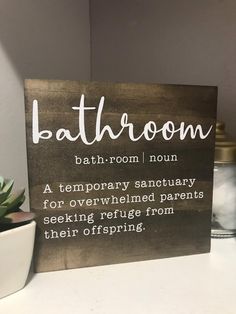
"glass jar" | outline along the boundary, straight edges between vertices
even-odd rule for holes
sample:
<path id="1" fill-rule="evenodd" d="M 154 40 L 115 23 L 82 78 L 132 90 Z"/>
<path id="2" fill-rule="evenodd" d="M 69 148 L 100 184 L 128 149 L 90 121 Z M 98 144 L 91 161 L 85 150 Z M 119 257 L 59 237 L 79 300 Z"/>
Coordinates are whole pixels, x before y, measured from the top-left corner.
<path id="1" fill-rule="evenodd" d="M 226 133 L 224 133 L 224 123 L 219 124 L 218 122 L 217 126 L 220 126 L 220 129 L 216 129 L 215 163 L 214 172 L 213 201 L 212 223 L 211 234 L 212 237 L 223 238 L 236 236 L 236 142 L 235 142 L 227 137 Z"/>

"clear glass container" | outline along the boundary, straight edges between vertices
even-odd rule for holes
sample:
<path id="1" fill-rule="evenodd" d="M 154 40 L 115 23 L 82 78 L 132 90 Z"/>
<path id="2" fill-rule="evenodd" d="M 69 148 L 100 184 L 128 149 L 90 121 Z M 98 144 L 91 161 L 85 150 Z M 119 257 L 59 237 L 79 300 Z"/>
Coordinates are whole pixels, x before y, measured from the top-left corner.
<path id="1" fill-rule="evenodd" d="M 214 176 L 213 197 L 212 220 L 211 236 L 216 238 L 221 238 L 232 237 L 236 236 L 236 142 L 230 138 L 228 136 L 225 132 L 225 127 L 224 123 L 218 122 L 216 126 L 216 140 L 215 151 Z"/>
<path id="2" fill-rule="evenodd" d="M 231 237 L 236 236 L 236 164 L 232 163 L 215 163 L 214 172 L 214 182 L 213 203 L 212 226 L 211 233 L 212 237 Z"/>

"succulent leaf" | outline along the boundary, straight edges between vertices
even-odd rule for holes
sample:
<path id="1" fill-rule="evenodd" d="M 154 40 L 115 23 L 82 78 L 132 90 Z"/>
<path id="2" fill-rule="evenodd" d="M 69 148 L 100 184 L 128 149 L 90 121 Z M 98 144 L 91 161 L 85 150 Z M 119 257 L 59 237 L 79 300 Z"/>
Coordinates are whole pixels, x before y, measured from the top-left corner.
<path id="1" fill-rule="evenodd" d="M 28 222 L 34 219 L 35 217 L 34 213 L 30 212 L 29 212 L 19 211 L 21 212 L 17 212 L 11 213 L 5 216 L 3 220 L 0 222 L 6 223 L 10 223 L 17 224 L 25 222 Z"/>
<path id="2" fill-rule="evenodd" d="M 24 194 L 18 204 L 19 207 L 23 204 L 26 198 Z"/>
<path id="3" fill-rule="evenodd" d="M 4 183 L 4 179 L 1 175 L 0 177 L 0 191 L 3 187 Z"/>
<path id="4" fill-rule="evenodd" d="M 15 211 L 16 207 L 20 208 L 19 207 L 19 204 L 23 204 L 22 203 L 24 199 L 24 194 L 25 190 L 23 189 L 18 191 L 17 191 L 9 195 L 9 196 L 2 204 L 2 205 L 7 207 L 7 212 L 9 213 Z"/>
<path id="5" fill-rule="evenodd" d="M 31 221 L 35 218 L 35 214 L 30 212 L 25 212 L 20 209 L 20 207 L 23 203 L 25 199 L 25 190 L 23 189 L 17 191 L 12 193 L 12 190 L 14 182 L 13 180 L 7 180 L 0 176 L 0 232 L 23 225 Z"/>
<path id="6" fill-rule="evenodd" d="M 11 179 L 5 182 L 4 183 L 3 187 L 2 188 L 3 192 L 5 192 L 10 193 L 12 189 L 14 182 L 15 181 Z"/>
<path id="7" fill-rule="evenodd" d="M 6 192 L 0 191 L 0 204 L 1 204 L 7 199 L 8 195 Z"/>
<path id="8" fill-rule="evenodd" d="M 2 204 L 7 198 L 10 195 L 14 182 L 13 180 L 8 180 L 7 182 L 3 182 L 3 185 L 0 192 L 0 204 Z"/>
<path id="9" fill-rule="evenodd" d="M 0 206 L 0 219 L 5 215 L 7 211 L 7 207 L 5 206 Z"/>

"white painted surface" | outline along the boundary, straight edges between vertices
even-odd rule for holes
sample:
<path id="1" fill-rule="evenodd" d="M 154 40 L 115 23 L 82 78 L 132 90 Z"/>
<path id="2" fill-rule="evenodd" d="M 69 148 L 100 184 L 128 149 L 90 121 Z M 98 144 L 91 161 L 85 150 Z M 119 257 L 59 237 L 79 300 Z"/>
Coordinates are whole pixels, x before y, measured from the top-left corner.
<path id="1" fill-rule="evenodd" d="M 24 107 L 23 78 L 70 79 L 90 80 L 90 36 L 89 13 L 89 0 L 42 0 L 38 1 L 26 0 L 0 0 L 0 98 L 0 174 L 9 177 L 14 178 L 16 187 L 27 187 L 27 169 L 24 120 Z"/>
<path id="2" fill-rule="evenodd" d="M 92 60 L 92 79 L 109 81 L 148 82 L 172 84 L 215 85 L 219 86 L 219 97 L 218 116 L 225 121 L 229 132 L 236 137 L 235 117 L 236 113 L 236 42 L 235 38 L 236 22 L 236 0 L 200 0 L 196 1 L 182 0 L 147 0 L 131 0 L 127 1 L 107 0 L 91 0 Z"/>
<path id="3" fill-rule="evenodd" d="M 236 288 L 236 240 L 232 239 L 212 240 L 212 252 L 208 254 L 124 264 L 70 270 L 55 272 L 36 274 L 24 289 L 12 295 L 0 300 L 0 313 L 9 314 L 13 313 L 24 314 L 68 314 L 88 313 L 101 314 L 202 314 L 235 314 L 236 304 L 235 292 Z"/>

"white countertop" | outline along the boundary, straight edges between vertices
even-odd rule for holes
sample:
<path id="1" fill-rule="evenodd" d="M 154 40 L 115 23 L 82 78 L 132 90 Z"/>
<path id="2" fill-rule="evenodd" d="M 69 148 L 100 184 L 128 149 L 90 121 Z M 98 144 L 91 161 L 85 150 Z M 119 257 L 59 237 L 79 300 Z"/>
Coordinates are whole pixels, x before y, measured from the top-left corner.
<path id="1" fill-rule="evenodd" d="M 63 314 L 86 313 L 101 314 L 182 314 L 236 314 L 236 238 L 233 239 L 226 239 L 212 240 L 212 250 L 210 254 L 205 254 L 132 263 L 70 270 L 36 274 L 31 279 L 24 289 L 0 300 L 0 314 L 7 314 Z"/>

